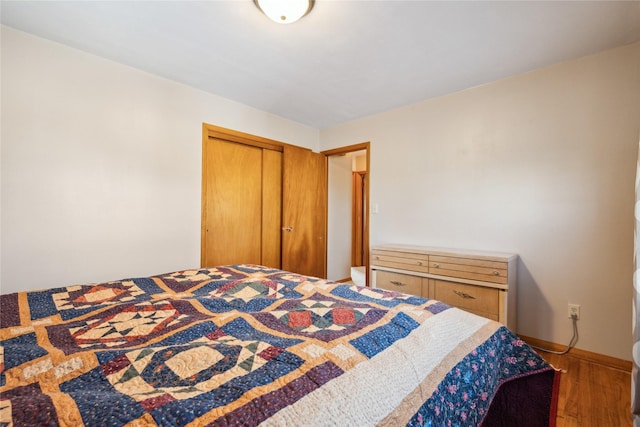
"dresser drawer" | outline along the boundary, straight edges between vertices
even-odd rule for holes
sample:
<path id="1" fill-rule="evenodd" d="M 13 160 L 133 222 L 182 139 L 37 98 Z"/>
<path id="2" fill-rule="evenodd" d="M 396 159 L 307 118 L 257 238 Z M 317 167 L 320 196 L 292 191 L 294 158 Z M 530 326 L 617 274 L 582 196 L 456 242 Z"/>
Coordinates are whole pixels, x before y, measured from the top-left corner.
<path id="1" fill-rule="evenodd" d="M 508 279 L 507 274 L 508 270 L 508 266 L 506 262 L 467 258 L 442 256 L 431 255 L 429 261 L 429 272 L 435 275 L 468 279 L 499 284 L 508 284 Z"/>
<path id="2" fill-rule="evenodd" d="M 375 271 L 376 279 L 376 287 L 392 291 L 400 292 L 418 296 L 422 296 L 422 286 L 423 280 L 421 277 L 404 274 L 377 270 L 379 271 Z"/>
<path id="3" fill-rule="evenodd" d="M 432 298 L 445 303 L 474 313 L 494 320 L 499 320 L 500 300 L 500 289 L 437 280 L 434 280 L 433 294 Z"/>
<path id="4" fill-rule="evenodd" d="M 373 249 L 371 255 L 371 266 L 380 266 L 427 273 L 428 272 L 429 256 L 425 254 L 406 252 L 401 252 L 378 250 Z"/>

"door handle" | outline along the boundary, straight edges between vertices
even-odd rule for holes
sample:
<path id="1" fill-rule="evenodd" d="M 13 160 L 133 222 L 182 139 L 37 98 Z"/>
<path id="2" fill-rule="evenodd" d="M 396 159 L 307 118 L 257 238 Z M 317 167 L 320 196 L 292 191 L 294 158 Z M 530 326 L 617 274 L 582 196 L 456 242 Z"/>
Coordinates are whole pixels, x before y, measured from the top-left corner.
<path id="1" fill-rule="evenodd" d="M 282 227 L 283 232 L 284 231 L 288 231 L 289 232 L 293 231 L 293 227 L 289 226 L 285 226 L 287 227 Z"/>
<path id="2" fill-rule="evenodd" d="M 473 296 L 464 292 L 459 291 L 457 290 L 453 290 L 454 293 L 459 296 L 465 299 L 475 299 L 477 298 Z"/>
<path id="3" fill-rule="evenodd" d="M 390 281 L 390 283 L 395 285 L 398 286 L 406 286 L 406 284 L 399 281 Z"/>

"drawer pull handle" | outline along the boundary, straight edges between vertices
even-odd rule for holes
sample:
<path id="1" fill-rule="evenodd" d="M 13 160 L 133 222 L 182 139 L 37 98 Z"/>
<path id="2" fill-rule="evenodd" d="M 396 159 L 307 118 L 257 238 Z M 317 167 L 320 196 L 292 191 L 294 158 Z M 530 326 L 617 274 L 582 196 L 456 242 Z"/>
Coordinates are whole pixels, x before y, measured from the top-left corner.
<path id="1" fill-rule="evenodd" d="M 406 286 L 406 284 L 399 281 L 390 281 L 390 283 L 395 285 L 398 286 Z"/>
<path id="2" fill-rule="evenodd" d="M 493 271 L 493 275 L 498 276 L 500 275 L 499 271 L 495 270 Z"/>
<path id="3" fill-rule="evenodd" d="M 473 296 L 468 294 L 457 290 L 453 290 L 454 293 L 459 296 L 465 299 L 477 299 Z"/>
<path id="4" fill-rule="evenodd" d="M 421 266 L 423 265 L 423 262 L 422 261 L 418 261 L 417 264 Z"/>
<path id="5" fill-rule="evenodd" d="M 434 263 L 433 266 L 435 268 L 439 268 L 440 266 L 440 264 L 436 263 Z"/>

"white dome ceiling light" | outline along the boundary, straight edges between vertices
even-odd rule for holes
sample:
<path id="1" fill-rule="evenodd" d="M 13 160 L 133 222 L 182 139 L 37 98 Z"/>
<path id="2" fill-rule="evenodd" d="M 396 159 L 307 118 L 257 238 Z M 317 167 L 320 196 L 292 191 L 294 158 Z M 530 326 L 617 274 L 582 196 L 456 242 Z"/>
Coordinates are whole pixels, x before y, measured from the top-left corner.
<path id="1" fill-rule="evenodd" d="M 254 2 L 259 9 L 268 17 L 275 22 L 282 24 L 287 24 L 295 22 L 310 12 L 314 4 L 314 0 L 254 0 Z"/>

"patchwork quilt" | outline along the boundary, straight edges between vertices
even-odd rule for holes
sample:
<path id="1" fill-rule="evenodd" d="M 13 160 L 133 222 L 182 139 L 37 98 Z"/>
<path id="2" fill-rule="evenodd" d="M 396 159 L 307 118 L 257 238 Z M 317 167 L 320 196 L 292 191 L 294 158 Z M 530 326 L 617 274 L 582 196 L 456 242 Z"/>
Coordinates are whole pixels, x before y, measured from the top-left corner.
<path id="1" fill-rule="evenodd" d="M 254 425 L 277 426 L 323 425 L 477 425 L 512 415 L 488 415 L 502 385 L 555 372 L 536 353 L 502 325 L 435 301 L 393 292 L 332 282 L 256 265 L 237 265 L 193 270 L 99 284 L 0 295 L 0 426 L 147 426 L 209 426 Z M 542 400 L 544 423 L 550 419 L 551 382 L 546 381 L 533 397 L 515 393 L 521 401 L 505 407 L 522 407 L 522 399 Z"/>

